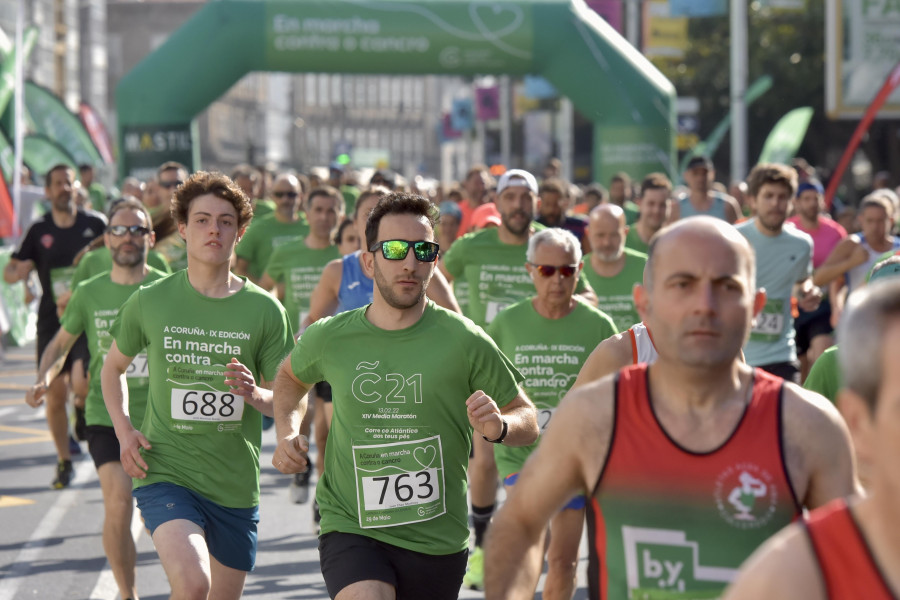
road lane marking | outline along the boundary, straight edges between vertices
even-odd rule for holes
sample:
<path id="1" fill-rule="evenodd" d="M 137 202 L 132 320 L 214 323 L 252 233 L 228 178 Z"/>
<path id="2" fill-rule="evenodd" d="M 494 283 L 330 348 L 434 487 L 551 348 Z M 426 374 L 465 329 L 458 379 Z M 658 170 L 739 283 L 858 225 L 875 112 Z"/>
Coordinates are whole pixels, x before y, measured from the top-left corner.
<path id="1" fill-rule="evenodd" d="M 69 487 L 58 492 L 59 496 L 46 512 L 44 517 L 38 524 L 12 563 L 8 571 L 0 582 L 0 600 L 13 600 L 19 588 L 31 571 L 33 565 L 37 564 L 44 546 L 62 522 L 68 512 L 77 503 L 82 492 L 91 479 L 91 475 L 94 471 L 93 462 L 87 458 L 73 461 L 74 477 Z"/>
<path id="2" fill-rule="evenodd" d="M 118 596 L 118 586 L 112 573 L 108 560 L 104 566 L 98 578 L 96 585 L 89 595 L 89 600 L 115 600 Z M 130 529 L 132 537 L 136 546 L 144 528 L 140 513 L 134 500 L 132 519 Z"/>

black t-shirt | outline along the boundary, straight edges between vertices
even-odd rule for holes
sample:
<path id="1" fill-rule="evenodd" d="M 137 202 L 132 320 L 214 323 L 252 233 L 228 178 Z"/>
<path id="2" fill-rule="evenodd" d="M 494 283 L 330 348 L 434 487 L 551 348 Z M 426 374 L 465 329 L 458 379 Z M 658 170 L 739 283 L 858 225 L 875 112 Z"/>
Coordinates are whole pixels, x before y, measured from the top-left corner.
<path id="1" fill-rule="evenodd" d="M 27 232 L 18 250 L 12 254 L 12 258 L 20 260 L 33 260 L 43 291 L 39 306 L 37 327 L 40 332 L 52 334 L 60 327 L 56 311 L 56 296 L 54 292 L 53 280 L 57 281 L 58 291 L 67 286 L 72 274 L 59 268 L 71 267 L 74 258 L 78 252 L 94 239 L 103 233 L 107 223 L 101 217 L 78 210 L 74 225 L 68 228 L 59 228 L 54 222 L 50 213 L 33 223 Z"/>

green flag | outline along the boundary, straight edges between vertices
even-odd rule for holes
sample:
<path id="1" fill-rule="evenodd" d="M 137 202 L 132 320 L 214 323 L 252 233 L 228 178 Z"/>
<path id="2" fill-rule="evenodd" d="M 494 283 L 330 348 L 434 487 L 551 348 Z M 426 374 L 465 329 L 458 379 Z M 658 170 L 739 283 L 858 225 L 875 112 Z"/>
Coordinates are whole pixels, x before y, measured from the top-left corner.
<path id="1" fill-rule="evenodd" d="M 775 125 L 767 138 L 758 162 L 789 164 L 796 154 L 805 136 L 814 111 L 812 107 L 801 107 L 791 111 L 781 118 Z"/>
<path id="2" fill-rule="evenodd" d="M 70 155 L 76 164 L 101 165 L 103 161 L 90 136 L 78 116 L 71 112 L 54 93 L 28 80 L 25 86 L 25 115 L 29 131 L 46 136 L 54 141 Z"/>
<path id="3" fill-rule="evenodd" d="M 74 159 L 62 147 L 46 136 L 35 134 L 25 136 L 23 147 L 23 161 L 35 175 L 42 177 L 56 164 L 67 164 L 77 171 L 77 165 Z"/>

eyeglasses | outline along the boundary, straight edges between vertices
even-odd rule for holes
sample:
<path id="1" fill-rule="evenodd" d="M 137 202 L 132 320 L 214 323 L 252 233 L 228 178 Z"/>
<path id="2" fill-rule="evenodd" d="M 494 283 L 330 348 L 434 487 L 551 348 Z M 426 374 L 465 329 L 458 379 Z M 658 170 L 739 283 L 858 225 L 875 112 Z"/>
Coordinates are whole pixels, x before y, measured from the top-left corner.
<path id="1" fill-rule="evenodd" d="M 529 263 L 541 276 L 549 278 L 555 275 L 558 269 L 561 276 L 565 278 L 571 277 L 578 271 L 578 265 L 564 265 L 560 266 L 546 265 L 540 265 Z"/>
<path id="2" fill-rule="evenodd" d="M 116 225 L 114 226 L 108 226 L 106 230 L 107 232 L 116 237 L 121 237 L 129 233 L 133 236 L 142 237 L 148 235 L 151 231 L 146 227 L 138 225 L 127 226 L 123 225 Z"/>
<path id="3" fill-rule="evenodd" d="M 183 180 L 176 180 L 172 181 L 162 181 L 158 183 L 161 187 L 169 189 L 177 187 L 183 184 Z"/>
<path id="4" fill-rule="evenodd" d="M 407 257 L 410 247 L 412 247 L 416 259 L 421 262 L 433 262 L 437 258 L 439 247 L 437 243 L 426 241 L 387 240 L 385 241 L 377 242 L 369 248 L 369 251 L 376 252 L 380 246 L 383 257 L 388 260 L 402 260 Z"/>
<path id="5" fill-rule="evenodd" d="M 289 198 L 296 198 L 298 195 L 298 193 L 294 191 L 274 191 L 272 195 L 276 198 L 288 197 Z"/>

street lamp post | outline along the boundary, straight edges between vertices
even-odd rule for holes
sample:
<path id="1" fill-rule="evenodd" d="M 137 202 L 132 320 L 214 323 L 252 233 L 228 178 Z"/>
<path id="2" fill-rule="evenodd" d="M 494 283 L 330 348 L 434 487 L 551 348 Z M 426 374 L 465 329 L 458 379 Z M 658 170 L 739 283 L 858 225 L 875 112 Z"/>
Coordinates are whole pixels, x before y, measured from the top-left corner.
<path id="1" fill-rule="evenodd" d="M 742 181 L 748 172 L 747 145 L 748 129 L 747 118 L 746 93 L 748 69 L 748 53 L 747 33 L 748 25 L 747 0 L 731 0 L 730 11 L 730 27 L 731 39 L 730 60 L 731 64 L 730 87 L 732 124 L 731 129 L 731 180 Z"/>

